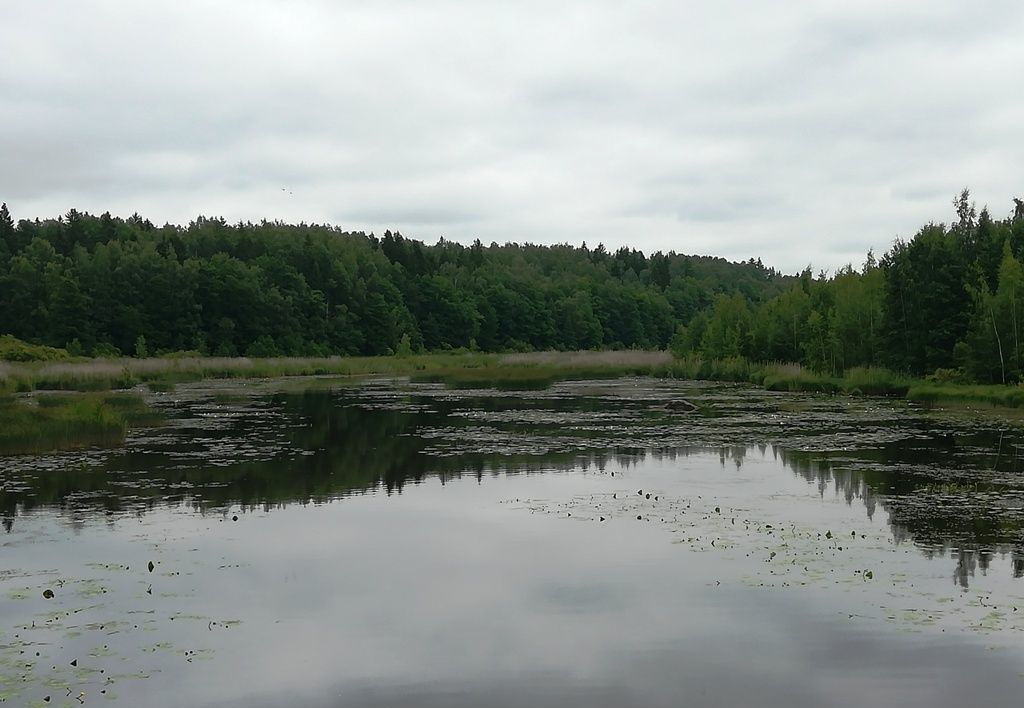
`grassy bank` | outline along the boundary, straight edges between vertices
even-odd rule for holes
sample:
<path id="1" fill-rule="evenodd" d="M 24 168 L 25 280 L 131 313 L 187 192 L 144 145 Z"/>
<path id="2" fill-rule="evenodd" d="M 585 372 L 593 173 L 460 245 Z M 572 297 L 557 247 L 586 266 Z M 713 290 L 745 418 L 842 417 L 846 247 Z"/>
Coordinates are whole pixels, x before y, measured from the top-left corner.
<path id="1" fill-rule="evenodd" d="M 696 356 L 674 359 L 665 351 L 607 351 L 603 352 L 544 352 L 505 354 L 457 353 L 378 357 L 283 358 L 224 358 L 184 355 L 144 359 L 63 359 L 40 361 L 0 361 L 0 394 L 37 391 L 75 391 L 98 392 L 132 388 L 144 383 L 153 392 L 171 391 L 179 383 L 209 379 L 267 378 L 318 375 L 356 376 L 365 375 L 409 376 L 415 381 L 439 382 L 462 388 L 542 389 L 562 380 L 605 379 L 636 375 L 681 379 L 750 383 L 774 391 L 894 396 L 924 403 L 1024 407 L 1024 386 L 979 386 L 908 379 L 881 367 L 857 367 L 837 376 L 816 373 L 797 364 L 755 362 L 740 358 L 711 360 Z"/>
<path id="2" fill-rule="evenodd" d="M 674 378 L 751 383 L 773 391 L 838 393 L 856 395 L 906 396 L 912 382 L 886 369 L 874 367 L 859 367 L 848 370 L 841 376 L 832 376 L 811 371 L 797 364 L 773 362 L 755 362 L 741 358 L 713 360 L 692 356 L 673 361 L 665 367 L 653 367 L 651 374 Z"/>
<path id="3" fill-rule="evenodd" d="M 6 396 L 0 399 L 0 455 L 121 444 L 131 422 L 151 422 L 154 415 L 141 397 L 127 394 L 77 394 L 73 395 L 44 395 L 34 398 Z"/>
<path id="4" fill-rule="evenodd" d="M 209 379 L 262 378 L 320 375 L 356 376 L 375 375 L 413 376 L 420 380 L 443 381 L 450 384 L 478 387 L 501 386 L 542 387 L 565 378 L 611 378 L 619 376 L 648 374 L 671 363 L 671 356 L 663 352 L 629 351 L 603 352 L 542 352 L 526 354 L 505 354 L 460 353 L 378 357 L 286 358 L 224 358 L 189 356 L 140 359 L 92 359 L 51 362 L 0 362 L 0 392 L 63 391 L 101 391 L 125 389 L 145 383 L 152 391 L 171 391 L 176 383 Z"/>
<path id="5" fill-rule="evenodd" d="M 660 352 L 636 351 L 611 351 L 607 352 L 550 352 L 522 353 L 503 355 L 480 366 L 473 367 L 457 366 L 411 374 L 411 380 L 423 382 L 442 382 L 451 387 L 460 388 L 493 388 L 501 390 L 539 390 L 547 388 L 557 382 L 567 380 L 610 379 L 633 375 L 652 375 L 658 368 L 666 366 L 672 359 L 668 354 Z"/>
<path id="6" fill-rule="evenodd" d="M 907 393 L 908 400 L 928 404 L 949 404 L 958 405 L 1015 408 L 1024 407 L 1024 386 L 951 384 L 925 383 L 915 383 Z"/>
<path id="7" fill-rule="evenodd" d="M 0 362 L 0 392 L 61 391 L 101 391 L 125 389 L 145 383 L 153 391 L 171 391 L 175 384 L 208 379 L 269 378 L 292 376 L 331 375 L 345 376 L 375 374 L 402 375 L 446 369 L 465 369 L 492 365 L 498 361 L 498 355 L 468 353 L 459 354 L 417 355 L 406 357 L 340 357 L 318 358 L 229 358 L 189 356 L 140 359 L 90 359 L 54 362 Z"/>

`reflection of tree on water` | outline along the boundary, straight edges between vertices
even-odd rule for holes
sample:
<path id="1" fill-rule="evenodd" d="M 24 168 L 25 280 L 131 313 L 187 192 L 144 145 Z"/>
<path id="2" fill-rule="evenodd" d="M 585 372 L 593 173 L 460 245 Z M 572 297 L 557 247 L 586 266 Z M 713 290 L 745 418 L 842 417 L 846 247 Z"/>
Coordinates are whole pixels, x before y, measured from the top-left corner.
<path id="1" fill-rule="evenodd" d="M 39 508 L 60 509 L 73 519 L 80 515 L 142 513 L 160 505 L 189 505 L 200 510 L 217 510 L 232 506 L 269 509 L 289 503 L 318 503 L 382 488 L 387 494 L 400 493 L 407 484 L 417 484 L 430 477 L 443 483 L 468 476 L 482 482 L 485 477 L 592 468 L 603 472 L 610 463 L 627 466 L 636 460 L 638 451 L 629 449 L 596 452 L 592 454 L 530 455 L 474 454 L 439 456 L 424 452 L 428 442 L 416 432 L 443 421 L 449 427 L 468 424 L 441 411 L 398 406 L 387 408 L 360 405 L 361 399 L 347 401 L 330 392 L 316 391 L 280 397 L 273 403 L 283 411 L 290 445 L 268 447 L 263 459 L 233 464 L 212 464 L 201 455 L 182 459 L 181 452 L 203 443 L 211 446 L 248 448 L 259 443 L 260 431 L 252 431 L 252 417 L 239 417 L 235 425 L 212 431 L 183 430 L 168 449 L 117 453 L 96 467 L 66 465 L 40 472 L 26 471 L 0 485 L 0 513 L 5 531 L 10 532 L 16 517 Z"/>
<path id="2" fill-rule="evenodd" d="M 17 516 L 41 507 L 61 509 L 71 520 L 102 514 L 140 513 L 159 505 L 188 505 L 200 510 L 223 510 L 232 505 L 268 509 L 288 503 L 318 503 L 379 488 L 391 495 L 428 478 L 448 480 L 584 468 L 606 473 L 609 465 L 626 468 L 649 459 L 670 461 L 681 455 L 717 453 L 720 462 L 740 468 L 749 455 L 772 456 L 825 494 L 832 489 L 850 504 L 858 500 L 872 518 L 879 504 L 886 510 L 896 543 L 911 540 L 930 556 L 957 552 L 956 579 L 962 583 L 978 569 L 984 572 L 993 553 L 1011 553 L 1014 576 L 1024 576 L 1024 489 L 1018 478 L 1017 442 L 995 431 L 932 430 L 919 421 L 903 421 L 908 438 L 849 453 L 790 451 L 783 443 L 652 449 L 662 431 L 674 444 L 692 429 L 706 437 L 710 429 L 734 431 L 743 441 L 765 436 L 768 429 L 737 406 L 741 428 L 728 427 L 729 416 L 702 421 L 659 414 L 625 426 L 617 415 L 623 407 L 600 398 L 425 397 L 389 388 L 380 392 L 318 390 L 263 399 L 249 412 L 243 407 L 220 428 L 171 427 L 137 448 L 111 454 L 102 464 L 88 466 L 65 465 L 42 471 L 7 474 L 0 488 L 0 512 L 5 530 L 10 531 Z M 600 442 L 591 449 L 583 445 L 562 452 L 537 454 L 475 451 L 471 443 L 454 447 L 451 454 L 439 454 L 423 431 L 438 430 L 455 441 L 464 430 L 514 439 L 565 436 L 567 427 Z M 589 423 L 573 428 L 572 420 L 583 414 Z M 180 418 L 196 417 L 186 401 Z M 261 424 L 263 413 L 276 416 Z"/>
<path id="3" fill-rule="evenodd" d="M 954 580 L 962 587 L 966 589 L 969 585 L 969 578 L 974 577 L 976 569 L 981 571 L 983 575 L 987 573 L 993 556 L 991 552 L 984 550 L 961 549 L 953 554 L 957 561 L 954 571 Z M 1016 573 L 1018 558 L 1014 558 L 1012 565 L 1014 569 L 1014 577 L 1020 577 Z"/>
<path id="4" fill-rule="evenodd" d="M 1017 456 L 1000 455 L 998 441 L 993 452 L 991 435 L 965 436 L 954 459 L 950 457 L 952 435 L 944 434 L 932 439 L 919 439 L 910 444 L 892 444 L 853 453 L 814 453 L 791 451 L 773 445 L 772 454 L 802 478 L 816 485 L 821 495 L 832 489 L 850 504 L 856 499 L 863 503 L 870 519 L 879 504 L 886 510 L 895 543 L 913 541 L 927 557 L 951 557 L 956 560 L 954 581 L 966 588 L 976 571 L 987 572 L 994 555 L 1009 555 L 1014 578 L 1024 577 L 1024 516 L 1015 501 L 1023 494 L 1019 484 L 1013 484 L 1017 466 Z M 729 455 L 738 465 L 743 456 Z"/>
<path id="5" fill-rule="evenodd" d="M 963 436 L 954 462 L 949 458 L 952 435 L 942 434 L 933 439 L 915 439 L 912 444 L 895 443 L 873 449 L 839 453 L 792 451 L 778 445 L 733 446 L 714 448 L 693 448 L 677 452 L 683 455 L 717 454 L 722 465 L 734 465 L 738 470 L 754 450 L 762 457 L 772 456 L 816 488 L 820 496 L 833 492 L 850 504 L 857 500 L 864 505 L 868 517 L 872 519 L 879 505 L 886 511 L 894 543 L 913 542 L 927 558 L 951 558 L 955 561 L 953 579 L 965 589 L 976 572 L 987 573 L 994 556 L 1009 556 L 1013 578 L 1024 578 L 1024 513 L 1016 500 L 1022 496 L 1021 484 L 1014 484 L 1018 459 L 1006 454 L 1007 440 L 999 453 L 998 434 Z"/>

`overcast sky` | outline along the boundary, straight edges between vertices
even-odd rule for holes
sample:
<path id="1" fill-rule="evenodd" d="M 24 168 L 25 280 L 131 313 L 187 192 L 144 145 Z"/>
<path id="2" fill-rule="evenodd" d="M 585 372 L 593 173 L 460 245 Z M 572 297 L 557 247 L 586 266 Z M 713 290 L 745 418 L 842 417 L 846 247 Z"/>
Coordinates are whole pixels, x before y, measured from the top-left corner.
<path id="1" fill-rule="evenodd" d="M 925 221 L 950 221 L 952 195 L 965 186 L 999 218 L 1024 191 L 1024 8 L 1019 0 L 712 2 L 399 1 L 379 2 L 228 0 L 3 0 L 0 24 L 0 196 L 16 218 L 53 217 L 72 209 L 127 216 L 136 211 L 156 222 L 186 223 L 199 214 L 242 220 L 329 222 L 352 230 L 395 230 L 421 240 L 570 242 L 761 259 L 787 272 L 861 264 L 869 247 L 883 253 L 896 235 L 910 237 Z"/>

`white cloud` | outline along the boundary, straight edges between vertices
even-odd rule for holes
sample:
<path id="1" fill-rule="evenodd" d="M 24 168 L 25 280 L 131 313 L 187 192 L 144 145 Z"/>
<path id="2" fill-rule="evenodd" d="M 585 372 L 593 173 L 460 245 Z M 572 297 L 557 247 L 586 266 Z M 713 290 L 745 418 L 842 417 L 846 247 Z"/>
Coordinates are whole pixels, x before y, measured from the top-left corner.
<path id="1" fill-rule="evenodd" d="M 786 271 L 860 263 L 868 247 L 883 252 L 895 234 L 909 236 L 927 220 L 949 220 L 952 195 L 965 185 L 998 216 L 1024 188 L 1015 182 L 1024 153 L 1019 133 L 1024 107 L 1018 72 L 1024 64 L 1024 7 L 1015 2 L 868 2 L 724 3 L 498 2 L 192 2 L 105 0 L 7 1 L 0 31 L 0 155 L 0 194 L 18 218 L 55 216 L 71 207 L 92 211 L 143 212 L 154 221 L 187 222 L 198 213 L 224 215 L 228 220 L 274 218 L 334 223 L 357 230 L 395 229 L 423 240 L 581 242 L 761 259 Z"/>

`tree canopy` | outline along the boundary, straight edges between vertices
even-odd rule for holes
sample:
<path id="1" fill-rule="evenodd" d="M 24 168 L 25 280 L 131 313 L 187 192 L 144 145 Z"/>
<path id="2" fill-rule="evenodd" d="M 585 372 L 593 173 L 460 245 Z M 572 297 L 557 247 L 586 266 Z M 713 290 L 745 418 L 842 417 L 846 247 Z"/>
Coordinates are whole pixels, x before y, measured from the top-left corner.
<path id="1" fill-rule="evenodd" d="M 275 355 L 384 354 L 403 346 L 413 350 L 478 349 L 486 351 L 598 348 L 664 348 L 679 325 L 711 306 L 719 294 L 758 303 L 782 291 L 787 278 L 757 262 L 731 263 L 723 259 L 659 253 L 648 256 L 638 250 L 519 244 L 463 245 L 442 239 L 432 246 L 389 231 L 379 237 L 316 224 L 270 222 L 227 224 L 223 219 L 200 217 L 186 226 L 157 226 L 137 214 L 125 220 L 105 214 L 98 217 L 72 210 L 57 219 L 13 221 L 5 205 L 0 212 L 0 332 L 37 344 L 68 348 L 72 353 L 142 355 L 185 350 L 214 355 Z"/>
<path id="2" fill-rule="evenodd" d="M 65 348 L 76 354 L 139 356 L 185 350 L 225 356 L 375 354 L 461 348 L 494 351 L 603 348 L 672 348 L 675 353 L 797 362 L 817 371 L 838 373 L 856 366 L 883 366 L 914 375 L 939 373 L 984 382 L 1014 382 L 1024 380 L 1024 215 L 1020 209 L 1000 220 L 975 207 L 966 188 L 953 199 L 955 221 L 925 224 L 910 240 L 898 239 L 880 259 L 870 252 L 859 269 L 850 265 L 831 273 L 784 275 L 754 259 L 739 263 L 712 257 L 558 245 L 457 243 L 443 239 L 431 245 L 388 231 L 380 237 L 326 225 L 271 222 L 227 224 L 224 219 L 200 217 L 185 226 L 156 225 L 137 214 L 126 219 L 71 211 L 57 219 L 14 221 L 5 204 L 0 209 L 0 332 L 36 344 Z"/>

